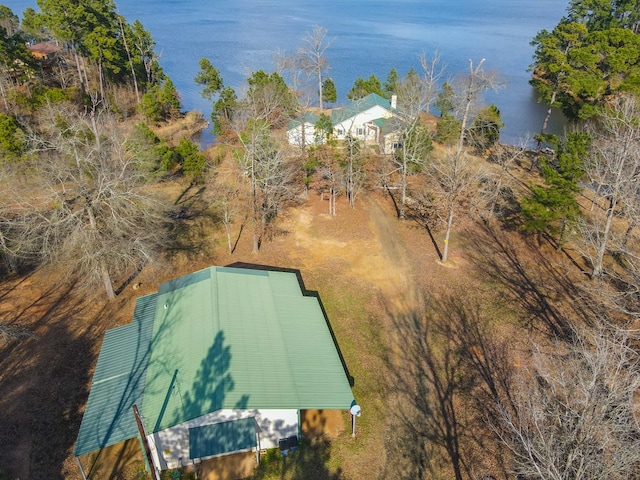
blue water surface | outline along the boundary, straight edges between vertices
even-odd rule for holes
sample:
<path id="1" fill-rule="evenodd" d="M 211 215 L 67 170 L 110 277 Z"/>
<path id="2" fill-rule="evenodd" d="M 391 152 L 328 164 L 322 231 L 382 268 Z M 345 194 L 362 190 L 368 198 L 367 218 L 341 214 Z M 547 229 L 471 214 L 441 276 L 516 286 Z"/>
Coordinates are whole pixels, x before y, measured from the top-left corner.
<path id="1" fill-rule="evenodd" d="M 332 42 L 327 52 L 332 77 L 338 89 L 338 104 L 346 103 L 346 94 L 357 77 L 375 74 L 383 81 L 391 68 L 395 67 L 401 75 L 413 67 L 419 69 L 418 57 L 423 53 L 430 57 L 437 50 L 447 67 L 446 77 L 451 78 L 468 69 L 470 59 L 476 64 L 484 57 L 486 69 L 497 71 L 505 80 L 506 88 L 486 94 L 486 102 L 498 105 L 505 123 L 502 139 L 511 143 L 540 130 L 546 107 L 537 103 L 535 93 L 528 83 L 533 50 L 529 43 L 538 30 L 552 28 L 566 12 L 567 0 L 346 0 L 276 0 L 237 0 L 230 2 L 211 0 L 117 0 L 119 11 L 131 22 L 138 18 L 154 37 L 164 70 L 171 77 L 181 93 L 184 110 L 201 110 L 208 118 L 211 110 L 210 102 L 200 98 L 199 87 L 193 82 L 200 57 L 207 57 L 220 70 L 226 84 L 242 92 L 247 75 L 259 69 L 274 71 L 273 58 L 276 51 L 292 52 L 302 44 L 301 38 L 315 25 L 325 27 Z M 19 16 L 28 5 L 37 8 L 34 0 L 3 0 Z M 552 131 L 561 129 L 561 116 L 556 114 Z"/>

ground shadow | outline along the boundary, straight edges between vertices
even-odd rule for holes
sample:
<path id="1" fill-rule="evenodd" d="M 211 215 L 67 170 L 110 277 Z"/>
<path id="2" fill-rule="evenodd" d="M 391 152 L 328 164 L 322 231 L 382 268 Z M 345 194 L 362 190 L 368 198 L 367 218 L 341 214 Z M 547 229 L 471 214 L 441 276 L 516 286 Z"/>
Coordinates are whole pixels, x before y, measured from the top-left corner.
<path id="1" fill-rule="evenodd" d="M 397 218 L 400 218 L 400 209 L 393 193 L 388 185 L 385 185 L 385 190 L 389 197 L 393 205 L 396 215 Z"/>
<path id="2" fill-rule="evenodd" d="M 508 469 L 488 419 L 508 395 L 511 389 L 509 360 L 505 346 L 496 341 L 483 327 L 488 323 L 479 306 L 470 305 L 470 299 L 461 292 L 436 301 L 423 301 L 423 308 L 407 308 L 400 314 L 389 311 L 392 325 L 391 347 L 395 354 L 387 359 L 389 400 L 386 441 L 387 460 L 383 478 L 478 478 L 490 473 L 504 479 L 508 477 Z"/>
<path id="3" fill-rule="evenodd" d="M 269 478 L 275 478 L 295 480 L 339 480 L 343 478 L 342 471 L 339 466 L 334 472 L 327 466 L 330 462 L 331 454 L 331 443 L 325 438 L 319 438 L 313 441 L 303 437 L 296 452 L 290 454 L 285 457 L 281 456 L 277 449 L 270 450 L 261 458 L 261 462 L 251 480 L 259 480 Z"/>
<path id="4" fill-rule="evenodd" d="M 432 231 L 432 224 L 433 220 L 426 215 L 424 215 L 419 212 L 415 210 L 409 210 L 406 216 L 407 219 L 415 222 L 419 229 L 423 229 L 427 232 L 435 251 L 437 255 L 440 260 L 442 259 L 442 253 Z"/>
<path id="5" fill-rule="evenodd" d="M 466 426 L 461 420 L 456 398 L 468 388 L 462 380 L 460 360 L 446 337 L 437 334 L 430 329 L 432 319 L 423 317 L 420 312 L 412 311 L 392 318 L 397 353 L 388 364 L 389 379 L 392 386 L 390 415 L 391 429 L 386 446 L 390 460 L 386 465 L 385 478 L 423 478 L 440 475 L 441 463 L 448 463 L 451 468 L 446 470 L 452 477 L 461 480 L 464 469 L 464 461 L 461 452 L 461 437 Z"/>
<path id="6" fill-rule="evenodd" d="M 191 207 L 197 203 L 202 201 L 202 197 L 206 189 L 205 186 L 190 183 L 175 200 L 174 205 L 178 206 Z"/>
<path id="7" fill-rule="evenodd" d="M 522 306 L 529 315 L 521 320 L 524 326 L 540 331 L 555 338 L 572 338 L 571 317 L 585 321 L 592 313 L 589 305 L 574 279 L 568 273 L 556 260 L 553 254 L 538 246 L 528 245 L 528 239 L 514 235 L 509 235 L 489 225 L 485 225 L 471 240 L 470 257 L 481 274 L 500 284 L 501 288 L 496 290 L 496 294 L 504 297 L 504 303 Z"/>
<path id="8" fill-rule="evenodd" d="M 0 390 L 4 392 L 0 400 L 0 443 L 7 448 L 0 449 L 0 465 L 7 470 L 10 478 L 53 479 L 65 477 L 65 463 L 74 444 L 81 418 L 81 411 L 86 399 L 89 374 L 101 332 L 87 321 L 89 309 L 95 308 L 90 299 L 78 296 L 73 284 L 56 284 L 11 313 L 28 325 L 33 335 L 23 341 L 0 345 Z M 97 316 L 105 314 L 105 310 L 96 312 Z"/>
<path id="9" fill-rule="evenodd" d="M 190 184 L 178 197 L 174 203 L 174 207 L 168 211 L 164 227 L 166 232 L 167 242 L 162 246 L 164 252 L 170 257 L 178 255 L 185 255 L 189 260 L 199 257 L 210 242 L 211 230 L 217 228 L 222 222 L 219 214 L 204 197 L 206 187 Z"/>

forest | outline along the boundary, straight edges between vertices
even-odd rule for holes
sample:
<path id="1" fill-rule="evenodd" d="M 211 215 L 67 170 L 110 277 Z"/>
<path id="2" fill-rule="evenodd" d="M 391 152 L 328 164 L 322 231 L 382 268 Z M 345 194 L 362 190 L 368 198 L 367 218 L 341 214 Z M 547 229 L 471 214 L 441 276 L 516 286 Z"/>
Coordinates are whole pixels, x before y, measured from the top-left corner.
<path id="1" fill-rule="evenodd" d="M 210 121 L 197 112 L 182 112 L 179 92 L 162 69 L 152 36 L 138 20 L 128 23 L 112 0 L 37 0 L 39 11 L 29 8 L 20 16 L 0 4 L 0 313 L 0 386 L 9 393 L 0 406 L 0 443 L 11 447 L 0 455 L 0 478 L 80 478 L 68 462 L 104 329 L 130 320 L 131 303 L 143 289 L 171 274 L 218 262 L 270 264 L 308 270 L 325 302 L 348 364 L 355 366 L 360 403 L 384 421 L 364 420 L 359 444 L 351 443 L 347 433 L 302 447 L 297 467 L 273 457 L 252 478 L 347 478 L 564 479 L 634 479 L 640 470 L 640 276 L 638 228 L 640 221 L 640 3 L 636 0 L 572 0 L 555 28 L 535 35 L 531 82 L 548 111 L 538 134 L 518 145 L 500 144 L 501 116 L 497 106 L 484 104 L 484 92 L 502 87 L 500 73 L 487 70 L 483 60 L 470 60 L 466 71 L 450 75 L 438 53 L 420 56 L 408 73 L 391 69 L 386 78 L 357 78 L 347 96 L 354 103 L 372 93 L 395 103 L 397 112 L 384 126 L 396 136 L 392 154 L 351 134 L 337 140 L 329 106 L 337 101 L 327 53 L 334 40 L 324 27 L 314 25 L 290 52 L 274 52 L 274 70 L 252 72 L 241 89 L 230 88 L 208 58 L 201 58 L 195 82 L 213 107 Z M 361 284 L 342 263 L 355 262 L 360 237 L 377 239 L 389 278 L 399 271 L 395 286 L 371 273 L 371 284 Z M 299 246 L 306 223 L 294 221 L 306 207 L 320 228 L 307 250 Z M 299 145 L 287 142 L 287 129 L 312 114 L 318 119 Z M 555 108 L 571 120 L 563 136 L 546 132 Z M 203 151 L 193 136 L 210 124 L 216 144 Z M 57 394 L 62 408 L 48 407 L 32 421 L 32 413 Z M 20 391 L 34 392 L 28 411 L 20 412 Z M 127 463 L 111 478 L 137 478 Z M 321 235 L 330 235 L 335 244 L 325 259 Z M 75 393 L 60 391 L 72 373 Z M 54 326 L 65 335 L 45 333 Z"/>

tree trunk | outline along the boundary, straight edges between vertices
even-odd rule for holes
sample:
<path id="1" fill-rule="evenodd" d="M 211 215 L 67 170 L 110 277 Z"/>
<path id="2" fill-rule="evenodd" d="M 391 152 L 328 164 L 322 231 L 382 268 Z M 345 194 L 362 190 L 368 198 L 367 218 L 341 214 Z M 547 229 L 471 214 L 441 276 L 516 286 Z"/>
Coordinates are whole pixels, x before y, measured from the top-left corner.
<path id="1" fill-rule="evenodd" d="M 98 267 L 99 271 L 100 278 L 101 278 L 106 291 L 107 296 L 109 300 L 115 299 L 115 294 L 109 272 L 106 264 L 104 260 L 100 258 Z M 89 221 L 91 228 L 95 231 L 97 231 L 97 226 L 94 214 L 91 205 L 86 206 Z"/>
<path id="2" fill-rule="evenodd" d="M 118 17 L 121 32 L 125 49 L 128 59 L 131 71 L 134 84 L 134 89 L 136 97 L 137 103 L 140 104 L 140 98 L 137 80 L 137 78 L 132 60 L 132 59 L 126 38 L 121 17 Z"/>
<path id="3" fill-rule="evenodd" d="M 259 217 L 258 213 L 257 200 L 255 192 L 254 191 L 253 200 L 253 253 L 258 253 L 260 247 L 259 232 Z"/>
<path id="4" fill-rule="evenodd" d="M 115 299 L 115 294 L 109 272 L 104 261 L 100 261 L 100 275 L 102 279 L 107 295 L 108 299 L 111 300 Z"/>
<path id="5" fill-rule="evenodd" d="M 73 51 L 79 79 L 81 92 L 84 95 L 86 92 L 86 87 L 79 56 L 78 57 L 77 51 L 74 46 Z"/>
<path id="6" fill-rule="evenodd" d="M 566 240 L 567 230 L 567 223 L 568 223 L 566 218 L 562 218 L 561 230 L 559 236 L 557 248 L 557 251 L 561 251 L 563 248 L 564 244 Z"/>
<path id="7" fill-rule="evenodd" d="M 102 58 L 100 58 L 99 63 L 99 80 L 100 92 L 102 101 L 104 101 L 106 106 L 107 97 L 106 99 L 105 86 L 103 69 L 102 62 Z"/>
<path id="8" fill-rule="evenodd" d="M 600 236 L 592 273 L 592 278 L 599 278 L 603 272 L 603 260 L 605 255 L 610 234 L 615 210 L 616 202 L 612 199 L 607 210 L 605 224 Z"/>
<path id="9" fill-rule="evenodd" d="M 336 216 L 336 189 L 333 187 L 330 188 L 329 205 L 329 212 L 331 216 Z"/>
<path id="10" fill-rule="evenodd" d="M 544 135 L 547 129 L 550 118 L 552 114 L 553 105 L 555 102 L 557 93 L 556 89 L 558 85 L 555 85 L 553 90 L 549 105 L 541 128 L 540 135 L 537 142 L 536 151 L 535 155 L 533 156 L 529 171 L 533 171 L 537 166 L 539 162 L 540 153 L 542 145 Z"/>
<path id="11" fill-rule="evenodd" d="M 259 242 L 258 233 L 257 220 L 254 216 L 254 220 L 253 241 L 253 248 L 252 252 L 255 254 L 258 253 L 259 249 Z"/>
<path id="12" fill-rule="evenodd" d="M 623 239 L 621 243 L 621 249 L 626 249 L 628 241 L 631 236 L 632 231 L 634 230 L 638 223 L 634 220 L 630 222 L 625 232 Z"/>
<path id="13" fill-rule="evenodd" d="M 232 255 L 233 251 L 230 233 L 229 222 L 230 221 L 225 221 L 222 223 L 224 223 L 227 239 L 228 247 L 230 255 L 231 253 Z"/>
<path id="14" fill-rule="evenodd" d="M 450 235 L 452 228 L 454 213 L 453 207 L 449 207 L 449 211 L 445 236 L 442 257 L 442 262 L 445 263 L 448 258 L 448 250 Z"/>
<path id="15" fill-rule="evenodd" d="M 259 241 L 258 232 L 258 206 L 257 189 L 256 170 L 255 149 L 252 145 L 251 159 L 251 191 L 252 197 L 253 219 L 253 254 L 258 253 L 260 245 Z M 252 136 L 252 144 L 256 141 L 253 134 Z"/>
<path id="16" fill-rule="evenodd" d="M 407 168 L 408 168 L 406 160 L 406 155 L 405 155 L 402 166 L 401 185 L 401 197 L 400 206 L 398 214 L 400 221 L 405 219 L 406 200 L 407 182 Z"/>
<path id="17" fill-rule="evenodd" d="M 0 94 L 2 97 L 3 102 L 5 106 L 6 111 L 8 112 L 9 110 L 9 105 L 7 99 L 5 90 L 4 83 L 2 79 L 0 79 Z"/>
<path id="18" fill-rule="evenodd" d="M 318 82 L 319 102 L 319 107 L 321 113 L 323 110 L 323 95 L 322 76 L 322 72 L 320 68 L 318 66 Z"/>
<path id="19" fill-rule="evenodd" d="M 82 66 L 81 71 L 83 77 L 84 85 L 85 85 L 87 90 L 89 90 L 90 86 L 87 71 L 87 69 L 84 56 L 80 56 L 79 59 L 81 63 Z"/>
<path id="20" fill-rule="evenodd" d="M 537 150 L 540 150 L 542 142 L 542 137 L 546 132 L 550 118 L 552 114 L 553 104 L 555 103 L 557 94 L 556 86 L 553 91 L 551 97 L 548 110 L 547 111 L 542 125 L 540 134 L 540 138 L 537 145 Z"/>
<path id="21" fill-rule="evenodd" d="M 497 206 L 497 202 L 500 195 L 501 190 L 502 186 L 502 175 L 501 175 L 495 186 L 495 191 L 492 197 L 489 210 L 487 219 L 488 221 L 492 219 L 495 213 L 495 210 Z"/>
<path id="22" fill-rule="evenodd" d="M 593 195 L 590 209 L 591 213 L 594 209 L 596 204 L 596 199 L 599 197 L 602 184 L 598 184 L 596 188 L 593 192 Z"/>
<path id="23" fill-rule="evenodd" d="M 348 168 L 348 198 L 350 207 L 353 208 L 355 203 L 354 192 L 354 183 L 353 160 L 353 156 L 350 152 L 350 156 Z"/>

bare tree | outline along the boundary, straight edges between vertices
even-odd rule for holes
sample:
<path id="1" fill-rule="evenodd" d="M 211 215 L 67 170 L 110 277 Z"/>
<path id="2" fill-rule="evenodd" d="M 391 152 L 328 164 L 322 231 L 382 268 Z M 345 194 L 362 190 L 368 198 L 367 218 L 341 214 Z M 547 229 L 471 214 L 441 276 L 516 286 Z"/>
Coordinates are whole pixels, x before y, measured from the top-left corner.
<path id="1" fill-rule="evenodd" d="M 352 136 L 348 134 L 345 140 L 345 152 L 343 165 L 343 176 L 345 185 L 344 189 L 351 208 L 355 208 L 355 201 L 358 194 L 362 188 L 366 177 L 363 167 L 363 155 L 361 142 Z M 334 215 L 335 213 L 335 203 L 334 205 Z"/>
<path id="2" fill-rule="evenodd" d="M 446 226 L 444 244 L 441 261 L 446 262 L 448 258 L 449 242 L 456 211 L 473 204 L 469 202 L 471 195 L 477 191 L 476 186 L 482 174 L 482 168 L 473 168 L 471 160 L 464 149 L 465 141 L 468 135 L 470 121 L 481 102 L 483 92 L 488 89 L 495 89 L 500 85 L 498 76 L 492 72 L 486 72 L 483 68 L 484 58 L 475 67 L 470 59 L 469 64 L 469 73 L 460 77 L 453 83 L 455 111 L 460 123 L 460 131 L 456 149 L 448 151 L 440 161 L 434 161 L 431 171 L 435 182 L 438 187 L 436 195 L 443 204 L 444 220 Z"/>
<path id="3" fill-rule="evenodd" d="M 240 158 L 241 164 L 250 180 L 250 190 L 253 227 L 253 252 L 257 254 L 263 240 L 267 227 L 276 216 L 283 203 L 294 196 L 295 189 L 293 180 L 296 169 L 287 160 L 283 150 L 272 136 L 271 127 L 266 121 L 250 119 L 246 125 L 246 129 L 239 134 L 239 138 L 244 150 Z"/>
<path id="4" fill-rule="evenodd" d="M 525 478 L 556 480 L 582 479 L 587 480 L 636 478 L 640 467 L 640 427 L 638 421 L 636 394 L 640 386 L 640 359 L 637 351 L 629 345 L 632 340 L 626 332 L 599 327 L 587 332 L 576 332 L 573 340 L 568 346 L 558 341 L 547 350 L 535 345 L 531 366 L 523 368 L 522 376 L 513 396 L 515 409 L 504 406 L 502 410 L 502 423 L 496 430 L 513 455 L 513 471 Z"/>
<path id="5" fill-rule="evenodd" d="M 295 195 L 294 178 L 296 169 L 285 155 L 284 148 L 273 135 L 272 130 L 285 124 L 297 101 L 278 73 L 268 75 L 262 71 L 254 73 L 249 80 L 249 88 L 244 98 L 240 100 L 234 113 L 234 130 L 243 149 L 238 157 L 241 167 L 249 178 L 253 228 L 253 253 L 258 252 L 268 226 L 276 216 L 283 203 Z"/>
<path id="6" fill-rule="evenodd" d="M 335 153 L 334 149 L 327 145 L 320 145 L 313 151 L 314 157 L 318 164 L 318 171 L 320 179 L 320 183 L 319 188 L 323 199 L 326 191 L 328 194 L 329 215 L 336 216 L 337 212 L 336 207 L 337 199 L 344 191 L 344 171 L 340 164 L 339 159 Z"/>
<path id="7" fill-rule="evenodd" d="M 165 222 L 163 202 L 145 192 L 145 172 L 138 167 L 136 154 L 128 149 L 126 139 L 115 118 L 103 111 L 94 110 L 91 114 L 81 114 L 70 105 L 58 104 L 43 109 L 38 126 L 31 134 L 32 162 L 29 166 L 31 174 L 26 187 L 13 192 L 17 195 L 11 200 L 14 214 L 4 218 L 10 235 L 11 255 L 64 264 L 68 274 L 80 275 L 87 284 L 102 283 L 109 298 L 115 297 L 112 278 L 119 275 L 129 275 L 155 258 L 162 242 L 163 223 Z"/>
<path id="8" fill-rule="evenodd" d="M 475 67 L 473 61 L 469 59 L 469 71 L 466 75 L 461 75 L 452 82 L 452 86 L 454 91 L 454 111 L 460 123 L 460 132 L 457 144 L 457 154 L 461 155 L 466 141 L 468 140 L 471 122 L 478 110 L 482 106 L 483 93 L 487 90 L 495 90 L 501 87 L 502 83 L 500 77 L 494 72 L 484 70 L 483 66 L 486 59 L 482 59 Z"/>
<path id="9" fill-rule="evenodd" d="M 315 144 L 315 131 L 307 129 L 307 114 L 310 110 L 312 102 L 312 89 L 308 89 L 303 78 L 307 76 L 306 68 L 307 60 L 302 54 L 298 52 L 291 54 L 287 54 L 282 51 L 277 51 L 274 56 L 274 62 L 279 73 L 285 73 L 290 82 L 290 88 L 297 99 L 295 113 L 300 122 L 301 134 L 299 144 L 302 163 L 306 162 L 308 158 L 307 144 Z"/>
<path id="10" fill-rule="evenodd" d="M 320 110 L 323 111 L 323 73 L 329 69 L 329 64 L 326 55 L 327 49 L 331 46 L 333 39 L 327 37 L 328 29 L 314 24 L 311 31 L 306 34 L 302 39 L 304 44 L 298 51 L 303 61 L 303 67 L 317 82 L 318 102 Z"/>
<path id="11" fill-rule="evenodd" d="M 486 176 L 481 179 L 482 183 L 481 195 L 486 203 L 486 221 L 491 220 L 500 207 L 501 201 L 505 202 L 505 197 L 511 190 L 511 181 L 513 177 L 509 170 L 517 160 L 525 155 L 527 150 L 527 141 L 525 140 L 516 145 L 508 145 L 498 144 L 493 148 L 488 161 L 494 164 L 496 168 L 486 170 Z"/>
<path id="12" fill-rule="evenodd" d="M 592 139 L 591 150 L 585 163 L 586 174 L 591 185 L 604 196 L 605 204 L 602 208 L 593 210 L 591 221 L 580 226 L 586 245 L 585 254 L 592 260 L 592 277 L 597 278 L 601 276 L 604 270 L 604 257 L 614 238 L 613 222 L 615 217 L 626 203 L 632 203 L 638 192 L 640 185 L 640 125 L 638 121 L 640 114 L 640 101 L 635 96 L 621 96 L 613 100 L 607 109 L 602 112 L 601 116 L 588 126 L 588 131 Z"/>
<path id="13" fill-rule="evenodd" d="M 221 221 L 225 228 L 228 250 L 231 255 L 234 251 L 235 247 L 232 241 L 231 232 L 231 226 L 242 211 L 242 200 L 245 192 L 241 185 L 242 183 L 241 174 L 236 165 L 230 167 L 227 165 L 216 169 L 215 174 L 209 178 L 210 187 L 215 196 L 215 205 L 220 211 Z M 238 233 L 238 238 L 242 229 L 242 224 Z"/>
<path id="14" fill-rule="evenodd" d="M 423 55 L 419 58 L 423 71 L 419 74 L 414 72 L 408 74 L 397 86 L 397 111 L 395 116 L 390 120 L 394 130 L 399 132 L 398 147 L 392 158 L 394 163 L 394 172 L 398 172 L 400 176 L 400 203 L 398 209 L 398 217 L 404 220 L 406 212 L 408 185 L 408 177 L 412 169 L 422 169 L 426 164 L 431 147 L 431 136 L 426 126 L 422 124 L 421 115 L 428 111 L 436 96 L 437 83 L 444 73 L 444 69 L 441 65 L 439 56 L 437 53 L 430 59 Z"/>
<path id="15" fill-rule="evenodd" d="M 442 159 L 434 160 L 431 164 L 431 174 L 434 180 L 435 188 L 433 192 L 439 211 L 442 211 L 442 219 L 445 224 L 445 235 L 441 261 L 445 263 L 448 259 L 450 237 L 456 216 L 463 212 L 468 213 L 470 207 L 475 205 L 474 199 L 479 192 L 478 185 L 480 180 L 484 175 L 484 168 L 473 164 L 472 158 L 464 152 L 460 154 L 454 151 L 448 151 Z"/>

